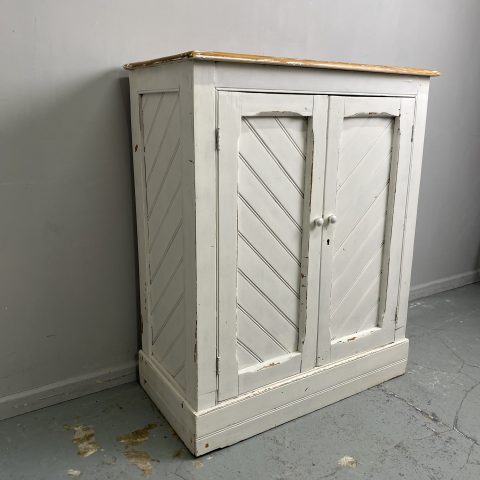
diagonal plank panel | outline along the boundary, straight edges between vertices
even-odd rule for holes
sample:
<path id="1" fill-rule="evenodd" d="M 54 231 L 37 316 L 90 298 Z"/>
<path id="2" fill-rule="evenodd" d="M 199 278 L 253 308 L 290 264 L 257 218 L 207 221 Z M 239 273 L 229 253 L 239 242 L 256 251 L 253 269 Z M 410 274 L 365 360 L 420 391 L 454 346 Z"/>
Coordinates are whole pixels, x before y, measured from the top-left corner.
<path id="1" fill-rule="evenodd" d="M 332 340 L 351 335 L 363 330 L 377 326 L 385 236 L 385 228 L 393 139 L 393 122 L 392 118 L 376 117 L 370 118 L 361 117 L 344 119 L 340 144 L 337 179 L 336 209 L 339 220 L 335 233 L 332 286 L 331 295 L 331 328 Z"/>
<path id="2" fill-rule="evenodd" d="M 296 351 L 298 347 L 298 332 L 300 284 L 300 270 L 306 143 L 306 120 L 302 118 L 280 117 L 243 117 L 239 146 L 238 196 L 237 321 L 237 360 L 241 369 Z"/>
<path id="3" fill-rule="evenodd" d="M 149 288 L 149 312 L 152 329 L 152 353 L 155 358 L 181 387 L 185 390 L 185 346 L 184 287 L 183 242 L 183 227 L 181 181 L 180 122 L 178 92 L 162 92 L 142 95 L 142 118 L 144 147 L 147 217 L 148 230 L 147 235 L 150 290 Z"/>

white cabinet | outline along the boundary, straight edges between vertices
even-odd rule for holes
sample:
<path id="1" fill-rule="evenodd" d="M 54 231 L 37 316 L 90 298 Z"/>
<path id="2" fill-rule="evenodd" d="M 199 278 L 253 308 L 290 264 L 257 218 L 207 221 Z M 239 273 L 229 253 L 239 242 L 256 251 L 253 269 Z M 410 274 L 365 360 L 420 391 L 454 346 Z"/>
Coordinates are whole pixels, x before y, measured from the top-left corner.
<path id="1" fill-rule="evenodd" d="M 134 158 L 142 317 L 142 349 L 140 353 L 140 373 L 142 385 L 189 448 L 196 455 L 234 443 L 405 372 L 409 341 L 404 337 L 429 78 L 439 72 L 402 68 L 344 64 L 205 52 L 189 53 L 125 66 L 131 70 L 132 135 Z"/>

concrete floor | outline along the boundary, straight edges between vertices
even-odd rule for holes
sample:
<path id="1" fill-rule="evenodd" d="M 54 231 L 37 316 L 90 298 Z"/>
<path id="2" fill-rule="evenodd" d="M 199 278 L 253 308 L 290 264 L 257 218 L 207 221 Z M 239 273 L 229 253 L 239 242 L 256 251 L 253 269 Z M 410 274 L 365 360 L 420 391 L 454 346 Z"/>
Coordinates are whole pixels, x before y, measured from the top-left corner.
<path id="1" fill-rule="evenodd" d="M 196 459 L 191 456 L 137 384 L 128 384 L 35 412 L 0 422 L 0 480 L 113 479 L 142 479 L 143 474 L 140 468 L 128 461 L 153 459 L 151 479 L 179 480 L 200 479 L 249 479 L 392 479 L 399 478 L 417 480 L 480 479 L 480 283 L 413 302 L 410 307 L 408 333 L 411 343 L 409 366 L 405 375 L 233 446 Z M 99 451 L 85 458 L 78 455 L 79 444 L 72 443 L 74 431 L 65 429 L 65 424 L 93 426 Z M 119 436 L 149 425 L 156 424 L 145 441 L 129 445 L 116 440 Z M 88 432 L 77 429 L 77 435 L 86 439 L 92 441 Z M 137 441 L 147 436 L 145 431 L 136 434 Z M 338 461 L 345 456 L 353 458 L 341 465 Z"/>

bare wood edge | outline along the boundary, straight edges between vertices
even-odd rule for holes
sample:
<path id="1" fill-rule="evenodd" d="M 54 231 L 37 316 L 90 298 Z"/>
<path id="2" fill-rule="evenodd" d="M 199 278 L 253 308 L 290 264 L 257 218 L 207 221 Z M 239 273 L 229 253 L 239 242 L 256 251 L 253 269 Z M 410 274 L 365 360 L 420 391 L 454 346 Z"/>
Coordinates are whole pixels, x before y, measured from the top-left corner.
<path id="1" fill-rule="evenodd" d="M 433 77 L 442 74 L 436 70 L 421 69 L 409 67 L 388 66 L 327 61 L 267 56 L 247 54 L 222 52 L 206 51 L 193 50 L 174 55 L 125 64 L 123 68 L 127 70 L 132 70 L 140 68 L 157 66 L 166 63 L 185 60 L 221 61 L 226 62 L 251 63 L 273 65 L 291 66 L 309 68 L 319 68 L 337 70 L 357 71 L 394 74 Z"/>

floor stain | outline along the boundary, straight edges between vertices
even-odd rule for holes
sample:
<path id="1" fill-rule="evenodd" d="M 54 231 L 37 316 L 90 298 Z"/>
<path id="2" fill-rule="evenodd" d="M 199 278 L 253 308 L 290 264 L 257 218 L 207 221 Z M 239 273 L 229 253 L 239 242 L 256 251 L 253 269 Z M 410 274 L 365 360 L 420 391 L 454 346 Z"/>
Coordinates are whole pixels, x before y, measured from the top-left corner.
<path id="1" fill-rule="evenodd" d="M 154 423 L 149 423 L 144 427 L 140 429 L 131 432 L 127 434 L 118 436 L 117 439 L 120 442 L 126 444 L 127 448 L 129 446 L 137 445 L 145 441 L 149 438 L 149 432 L 158 426 Z"/>
<path id="2" fill-rule="evenodd" d="M 142 471 L 144 476 L 149 476 L 153 473 L 153 468 L 151 463 L 152 459 L 149 453 L 144 451 L 139 451 L 131 449 L 124 452 L 125 457 L 128 459 L 129 463 L 134 465 Z"/>
<path id="3" fill-rule="evenodd" d="M 342 467 L 352 468 L 352 469 L 357 467 L 357 460 L 354 458 L 350 456 L 344 456 L 338 460 L 338 465 Z"/>
<path id="4" fill-rule="evenodd" d="M 174 454 L 173 456 L 174 458 L 178 458 L 182 456 L 183 454 L 183 448 L 179 448 Z"/>
<path id="5" fill-rule="evenodd" d="M 153 473 L 152 461 L 153 461 L 149 453 L 145 451 L 135 450 L 134 447 L 139 444 L 148 440 L 150 431 L 156 428 L 158 424 L 150 423 L 144 427 L 133 431 L 127 434 L 118 436 L 116 440 L 125 445 L 126 450 L 123 455 L 126 457 L 130 464 L 134 465 L 143 472 L 143 476 L 149 476 Z"/>
<path id="6" fill-rule="evenodd" d="M 78 454 L 84 457 L 88 457 L 98 451 L 99 446 L 96 442 L 95 435 L 95 431 L 91 425 L 71 425 L 65 424 L 64 428 L 69 431 L 73 431 L 74 435 L 71 441 L 76 444 L 78 448 Z"/>
<path id="7" fill-rule="evenodd" d="M 74 477 L 79 477 L 81 475 L 81 471 L 80 470 L 70 469 L 67 472 L 68 475 Z"/>
<path id="8" fill-rule="evenodd" d="M 202 461 L 198 459 L 194 459 L 196 460 L 193 460 L 193 463 L 197 469 L 200 468 L 202 468 L 204 465 Z"/>

